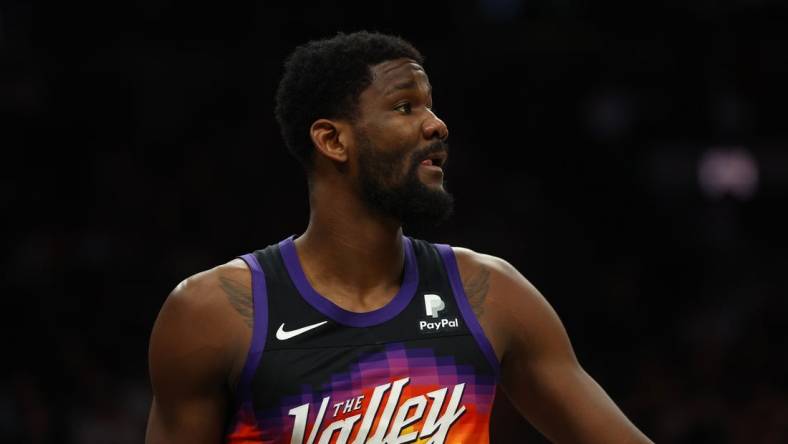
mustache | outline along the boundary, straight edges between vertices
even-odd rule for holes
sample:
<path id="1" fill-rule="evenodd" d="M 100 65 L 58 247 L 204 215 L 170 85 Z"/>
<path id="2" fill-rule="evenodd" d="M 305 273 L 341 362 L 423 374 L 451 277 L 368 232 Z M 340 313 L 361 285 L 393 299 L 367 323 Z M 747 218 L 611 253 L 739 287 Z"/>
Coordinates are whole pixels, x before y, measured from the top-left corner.
<path id="1" fill-rule="evenodd" d="M 438 140 L 417 151 L 413 156 L 413 164 L 416 165 L 420 164 L 422 161 L 428 159 L 432 155 L 436 153 L 444 153 L 449 154 L 449 144 L 442 140 Z M 443 163 L 444 167 L 448 159 Z"/>

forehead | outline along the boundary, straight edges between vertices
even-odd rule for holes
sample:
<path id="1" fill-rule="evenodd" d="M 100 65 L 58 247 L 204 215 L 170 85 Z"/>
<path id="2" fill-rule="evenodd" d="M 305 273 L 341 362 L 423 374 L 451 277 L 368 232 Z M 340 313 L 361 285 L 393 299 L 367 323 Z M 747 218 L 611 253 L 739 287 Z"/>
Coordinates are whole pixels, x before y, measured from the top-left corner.
<path id="1" fill-rule="evenodd" d="M 370 67 L 370 71 L 372 75 L 372 82 L 364 92 L 374 96 L 384 96 L 392 94 L 399 90 L 408 89 L 426 89 L 428 93 L 431 89 L 428 77 L 423 67 L 411 59 L 403 58 L 383 62 Z"/>

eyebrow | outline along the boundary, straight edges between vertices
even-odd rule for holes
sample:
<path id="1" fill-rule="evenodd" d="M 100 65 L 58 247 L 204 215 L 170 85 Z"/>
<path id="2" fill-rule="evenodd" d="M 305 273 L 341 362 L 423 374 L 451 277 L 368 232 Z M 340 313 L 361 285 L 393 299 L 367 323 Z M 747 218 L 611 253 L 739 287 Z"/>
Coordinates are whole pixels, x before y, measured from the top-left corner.
<path id="1" fill-rule="evenodd" d="M 415 80 L 411 79 L 403 82 L 398 83 L 394 85 L 387 90 L 384 95 L 388 96 L 398 91 L 412 89 L 417 89 L 417 84 Z M 428 93 L 432 93 L 432 86 L 428 82 Z"/>

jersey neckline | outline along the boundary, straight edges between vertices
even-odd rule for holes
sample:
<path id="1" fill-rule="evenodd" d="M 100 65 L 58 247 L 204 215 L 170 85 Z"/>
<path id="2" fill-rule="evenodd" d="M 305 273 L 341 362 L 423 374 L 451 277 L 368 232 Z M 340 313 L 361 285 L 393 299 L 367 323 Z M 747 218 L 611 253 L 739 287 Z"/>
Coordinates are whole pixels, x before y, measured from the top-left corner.
<path id="1" fill-rule="evenodd" d="M 279 242 L 279 249 L 289 276 L 301 296 L 314 308 L 327 317 L 340 324 L 352 327 L 368 327 L 388 321 L 401 313 L 410 302 L 416 291 L 419 278 L 418 269 L 411 241 L 408 237 L 402 236 L 405 256 L 404 261 L 404 274 L 401 286 L 396 295 L 384 306 L 373 311 L 357 313 L 346 310 L 338 306 L 315 290 L 307 279 L 300 262 L 293 240 L 293 235 Z"/>

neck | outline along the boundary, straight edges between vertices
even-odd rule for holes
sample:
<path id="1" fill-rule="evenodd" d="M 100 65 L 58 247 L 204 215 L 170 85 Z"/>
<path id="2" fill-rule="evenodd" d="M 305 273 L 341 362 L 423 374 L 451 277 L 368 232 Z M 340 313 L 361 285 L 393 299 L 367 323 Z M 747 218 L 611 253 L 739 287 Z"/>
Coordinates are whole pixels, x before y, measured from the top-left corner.
<path id="1" fill-rule="evenodd" d="M 401 227 L 399 222 L 371 213 L 352 190 L 345 187 L 323 187 L 315 183 L 310 192 L 310 219 L 307 231 L 294 242 L 304 271 L 314 288 L 337 304 L 351 311 L 364 311 L 381 307 L 393 297 L 401 283 L 404 264 L 404 253 Z"/>

